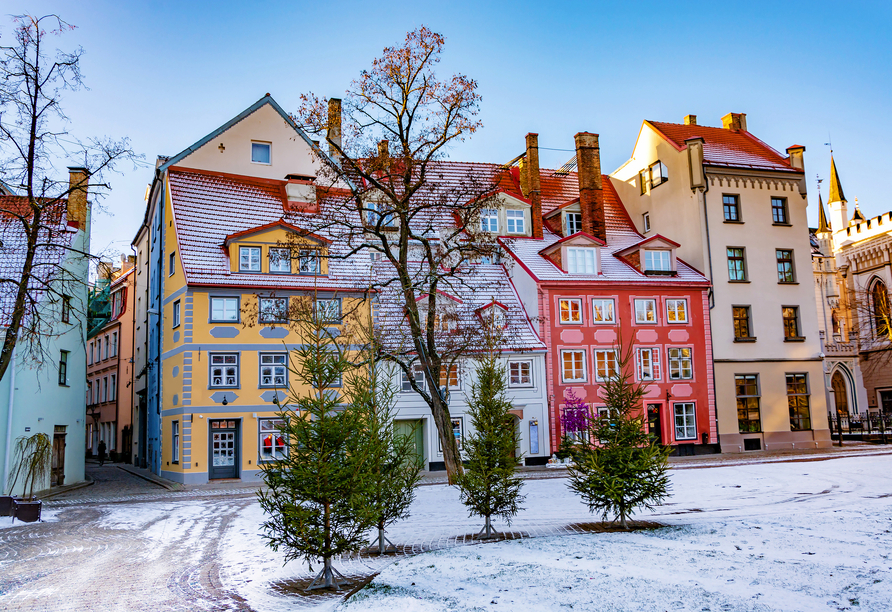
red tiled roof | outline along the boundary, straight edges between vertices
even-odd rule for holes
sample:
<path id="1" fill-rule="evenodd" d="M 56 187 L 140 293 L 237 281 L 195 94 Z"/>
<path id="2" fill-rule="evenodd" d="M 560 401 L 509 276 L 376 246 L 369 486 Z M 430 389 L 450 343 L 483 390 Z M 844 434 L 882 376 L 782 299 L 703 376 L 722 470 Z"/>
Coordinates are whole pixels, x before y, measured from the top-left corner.
<path id="1" fill-rule="evenodd" d="M 801 173 L 802 171 L 791 166 L 787 157 L 746 131 L 696 125 L 677 124 L 652 121 L 644 121 L 671 144 L 680 151 L 685 148 L 685 140 L 697 137 L 704 139 L 704 164 L 716 166 L 735 167 Z"/>

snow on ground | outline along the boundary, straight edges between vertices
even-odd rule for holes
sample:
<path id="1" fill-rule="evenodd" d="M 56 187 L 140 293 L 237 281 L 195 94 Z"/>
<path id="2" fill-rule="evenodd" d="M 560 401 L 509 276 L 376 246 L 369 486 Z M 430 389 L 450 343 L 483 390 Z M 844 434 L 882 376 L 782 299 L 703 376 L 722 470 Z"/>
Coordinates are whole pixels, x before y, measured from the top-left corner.
<path id="1" fill-rule="evenodd" d="M 0 529 L 7 529 L 32 524 L 13 519 L 12 517 L 0 516 Z M 42 507 L 41 512 L 41 522 L 56 522 L 59 510 L 50 510 Z"/>

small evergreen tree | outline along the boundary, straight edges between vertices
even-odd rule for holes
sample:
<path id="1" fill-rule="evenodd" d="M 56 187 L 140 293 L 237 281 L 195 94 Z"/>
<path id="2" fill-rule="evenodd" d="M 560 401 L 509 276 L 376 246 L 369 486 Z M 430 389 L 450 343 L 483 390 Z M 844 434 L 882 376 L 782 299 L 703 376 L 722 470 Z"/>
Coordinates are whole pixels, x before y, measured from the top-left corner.
<path id="1" fill-rule="evenodd" d="M 468 459 L 464 474 L 456 481 L 461 493 L 461 501 L 469 508 L 469 514 L 483 517 L 486 523 L 481 531 L 486 539 L 494 537 L 491 521 L 492 516 L 498 516 L 510 523 L 512 517 L 516 515 L 524 498 L 520 493 L 523 481 L 514 474 L 517 460 L 514 455 L 518 442 L 517 434 L 510 414 L 511 404 L 506 395 L 505 368 L 500 366 L 494 353 L 490 351 L 479 363 L 477 370 L 477 380 L 472 387 L 472 395 L 468 411 L 475 433 L 467 438 L 465 445 Z"/>
<path id="2" fill-rule="evenodd" d="M 631 383 L 632 348 L 624 349 L 620 340 L 617 350 L 617 368 L 604 384 L 607 415 L 592 418 L 591 435 L 589 440 L 579 445 L 575 458 L 575 464 L 569 468 L 570 488 L 582 497 L 591 512 L 600 512 L 603 521 L 611 515 L 620 521 L 623 529 L 628 529 L 627 518 L 638 508 L 652 509 L 669 495 L 669 479 L 667 473 L 669 448 L 658 445 L 653 437 L 645 432 L 641 404 L 645 391 L 642 386 Z"/>
<path id="3" fill-rule="evenodd" d="M 279 414 L 284 423 L 281 429 L 288 450 L 279 461 L 261 463 L 262 474 L 268 488 L 258 493 L 260 505 L 269 517 L 262 525 L 267 543 L 274 551 L 284 550 L 285 562 L 303 557 L 311 567 L 313 559 L 322 559 L 323 567 L 308 589 L 341 586 L 335 575 L 342 577 L 332 566 L 331 557 L 362 548 L 368 530 L 375 525 L 378 517 L 367 503 L 374 484 L 369 468 L 375 445 L 370 439 L 364 421 L 366 410 L 338 396 L 337 389 L 344 380 L 346 398 L 351 396 L 349 385 L 357 379 L 346 375 L 356 367 L 352 361 L 351 338 L 346 321 L 338 330 L 316 313 L 313 300 L 308 298 L 299 302 L 291 314 L 292 326 L 300 330 L 303 344 L 292 352 L 293 375 L 302 385 L 292 387 L 288 403 Z"/>

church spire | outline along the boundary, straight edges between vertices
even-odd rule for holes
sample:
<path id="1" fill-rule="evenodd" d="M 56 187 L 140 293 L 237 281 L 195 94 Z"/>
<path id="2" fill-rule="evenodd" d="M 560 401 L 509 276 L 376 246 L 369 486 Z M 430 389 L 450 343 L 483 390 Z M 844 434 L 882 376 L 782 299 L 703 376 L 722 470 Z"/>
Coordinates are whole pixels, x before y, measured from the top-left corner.
<path id="1" fill-rule="evenodd" d="M 828 202 L 846 202 L 845 198 L 838 175 L 834 160 L 831 153 L 831 168 L 830 189 Z"/>
<path id="2" fill-rule="evenodd" d="M 825 215 L 823 201 L 819 192 L 819 224 L 818 233 L 830 233 L 831 229 L 828 223 Z"/>

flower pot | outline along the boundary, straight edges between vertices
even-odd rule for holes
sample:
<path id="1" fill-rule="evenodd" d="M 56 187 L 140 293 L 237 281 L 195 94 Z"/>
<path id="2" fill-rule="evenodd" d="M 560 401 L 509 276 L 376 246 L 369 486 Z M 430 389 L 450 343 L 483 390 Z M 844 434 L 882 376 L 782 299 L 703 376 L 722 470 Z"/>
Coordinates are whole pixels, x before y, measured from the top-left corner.
<path id="1" fill-rule="evenodd" d="M 0 496 L 0 517 L 13 516 L 13 502 L 15 498 L 12 496 Z"/>
<path id="2" fill-rule="evenodd" d="M 40 520 L 42 504 L 42 501 L 33 501 L 27 502 L 15 500 L 13 501 L 14 509 L 14 520 L 17 519 L 24 522 L 35 522 Z"/>

